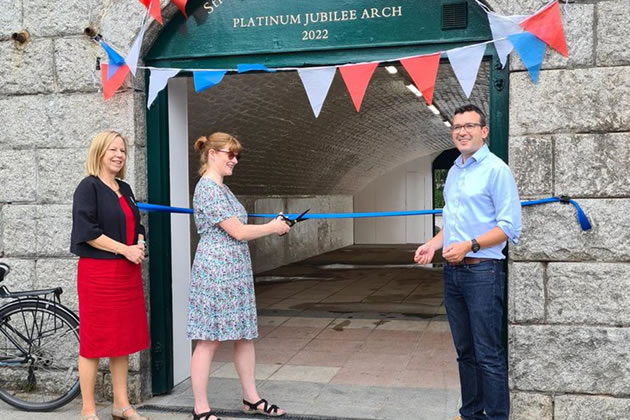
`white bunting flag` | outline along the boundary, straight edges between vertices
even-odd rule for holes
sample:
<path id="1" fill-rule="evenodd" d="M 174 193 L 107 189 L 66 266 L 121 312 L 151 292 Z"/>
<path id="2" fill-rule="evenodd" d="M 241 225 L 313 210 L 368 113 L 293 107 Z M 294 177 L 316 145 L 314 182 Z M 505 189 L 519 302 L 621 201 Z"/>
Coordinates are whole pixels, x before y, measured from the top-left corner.
<path id="1" fill-rule="evenodd" d="M 461 86 L 465 93 L 467 98 L 469 98 L 476 80 L 480 64 L 486 49 L 486 44 L 477 44 L 472 46 L 453 49 L 446 51 L 453 70 Z"/>
<path id="2" fill-rule="evenodd" d="M 301 79 L 303 84 L 316 119 L 318 117 L 322 107 L 335 75 L 336 67 L 326 67 L 324 68 L 298 69 L 298 74 Z"/>
<path id="3" fill-rule="evenodd" d="M 150 69 L 149 91 L 148 96 L 147 104 L 147 108 L 150 108 L 151 105 L 156 98 L 159 92 L 166 87 L 169 79 L 173 77 L 179 73 L 180 69 Z"/>
<path id="4" fill-rule="evenodd" d="M 135 77 L 139 55 L 144 35 L 145 31 L 144 26 L 140 31 L 131 47 L 126 56 L 125 61 L 129 68 L 132 75 Z"/>
<path id="5" fill-rule="evenodd" d="M 488 12 L 488 18 L 491 29 L 493 35 L 494 43 L 496 49 L 503 68 L 507 62 L 507 57 L 513 49 L 512 43 L 507 39 L 501 39 L 516 34 L 521 33 L 525 30 L 518 25 L 529 16 L 525 15 L 502 16 L 492 12 Z"/>
<path id="6" fill-rule="evenodd" d="M 146 26 L 145 26 L 149 11 L 147 8 L 142 21 L 140 30 L 137 36 L 129 50 L 125 58 L 125 62 L 129 68 L 131 73 L 134 78 L 136 74 L 137 65 L 142 44 L 145 32 Z"/>

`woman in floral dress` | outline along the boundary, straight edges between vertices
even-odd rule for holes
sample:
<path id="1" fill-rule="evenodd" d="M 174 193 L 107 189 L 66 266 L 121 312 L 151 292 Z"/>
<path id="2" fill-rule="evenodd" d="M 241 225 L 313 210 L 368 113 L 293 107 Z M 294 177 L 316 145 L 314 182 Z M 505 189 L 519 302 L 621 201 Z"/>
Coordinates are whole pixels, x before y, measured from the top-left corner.
<path id="1" fill-rule="evenodd" d="M 228 187 L 223 183 L 224 177 L 232 175 L 233 170 L 238 161 L 242 147 L 238 140 L 229 134 L 217 132 L 209 136 L 203 136 L 196 140 L 194 147 L 200 156 L 201 166 L 199 173 L 201 177 L 195 188 L 193 202 L 195 222 L 200 238 L 192 268 L 188 318 L 188 338 L 196 340 L 191 362 L 191 374 L 192 388 L 195 400 L 193 412 L 193 419 L 218 420 L 210 409 L 207 397 L 207 386 L 212 358 L 221 341 L 234 341 L 234 363 L 240 379 L 243 397 L 243 411 L 252 414 L 258 413 L 272 417 L 284 415 L 284 411 L 260 398 L 255 385 L 255 352 L 253 340 L 258 336 L 256 308 L 251 261 L 247 241 L 275 233 L 281 235 L 288 232 L 289 227 L 280 217 L 261 225 L 247 225 L 247 212 Z"/>

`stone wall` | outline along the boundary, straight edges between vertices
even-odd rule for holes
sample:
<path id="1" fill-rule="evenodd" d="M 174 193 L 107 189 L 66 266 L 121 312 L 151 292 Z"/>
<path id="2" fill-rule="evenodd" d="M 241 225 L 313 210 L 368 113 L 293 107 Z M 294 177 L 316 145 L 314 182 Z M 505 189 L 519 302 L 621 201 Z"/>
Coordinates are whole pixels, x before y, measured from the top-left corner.
<path id="1" fill-rule="evenodd" d="M 577 224 L 573 207 L 557 204 L 526 208 L 523 213 L 523 233 L 520 244 L 510 249 L 508 322 L 509 326 L 509 368 L 513 420 L 610 419 L 627 418 L 630 411 L 628 392 L 630 385 L 630 321 L 627 290 L 630 285 L 630 211 L 630 178 L 626 167 L 630 152 L 630 44 L 628 1 L 576 1 L 563 16 L 570 58 L 548 51 L 536 87 L 517 60 L 512 60 L 510 99 L 510 160 L 523 200 L 565 193 L 575 197 L 594 226 L 590 232 L 582 232 Z M 529 0 L 524 2 L 490 1 L 497 11 L 504 14 L 525 14 L 533 12 L 545 2 Z"/>

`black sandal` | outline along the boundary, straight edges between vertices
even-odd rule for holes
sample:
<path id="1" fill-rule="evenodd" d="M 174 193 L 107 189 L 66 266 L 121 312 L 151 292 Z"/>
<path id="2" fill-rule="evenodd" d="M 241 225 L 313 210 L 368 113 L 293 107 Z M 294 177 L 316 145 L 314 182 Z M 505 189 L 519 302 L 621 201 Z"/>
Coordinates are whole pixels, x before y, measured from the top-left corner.
<path id="1" fill-rule="evenodd" d="M 207 412 L 197 414 L 194 409 L 192 410 L 193 420 L 209 420 L 211 416 L 215 416 L 217 420 L 221 420 L 218 416 L 217 418 L 215 413 L 211 410 Z"/>
<path id="2" fill-rule="evenodd" d="M 242 410 L 244 414 L 258 414 L 263 415 L 269 417 L 279 417 L 284 415 L 287 413 L 278 413 L 279 408 L 276 404 L 270 405 L 266 399 L 262 399 L 255 403 L 251 403 L 243 399 L 243 403 L 249 407 Z M 264 407 L 259 408 L 262 403 Z"/>

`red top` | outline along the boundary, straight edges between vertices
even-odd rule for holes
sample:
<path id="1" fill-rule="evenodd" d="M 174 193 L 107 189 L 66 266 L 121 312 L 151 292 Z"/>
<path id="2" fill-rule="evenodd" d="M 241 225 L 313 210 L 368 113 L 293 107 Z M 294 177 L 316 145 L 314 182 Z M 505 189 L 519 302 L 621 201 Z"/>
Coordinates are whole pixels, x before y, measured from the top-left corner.
<path id="1" fill-rule="evenodd" d="M 131 246 L 134 242 L 135 226 L 135 218 L 131 210 L 124 197 L 122 194 L 119 198 L 121 208 L 125 215 L 126 231 L 126 244 Z"/>

